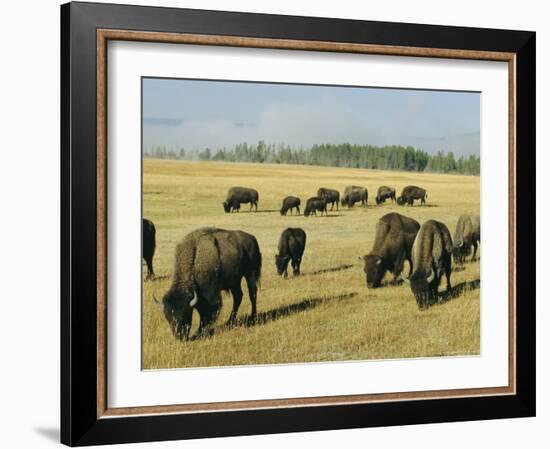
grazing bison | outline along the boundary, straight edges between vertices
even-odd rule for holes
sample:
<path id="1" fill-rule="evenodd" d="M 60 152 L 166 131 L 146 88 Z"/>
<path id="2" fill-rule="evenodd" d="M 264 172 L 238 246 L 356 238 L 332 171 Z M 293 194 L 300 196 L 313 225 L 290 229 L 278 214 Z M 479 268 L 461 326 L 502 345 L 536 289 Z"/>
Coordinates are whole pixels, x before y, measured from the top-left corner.
<path id="1" fill-rule="evenodd" d="M 426 190 L 422 188 L 415 186 L 406 186 L 403 190 L 400 196 L 396 199 L 397 205 L 403 205 L 408 204 L 409 206 L 413 206 L 414 200 L 420 199 L 422 205 L 426 205 L 426 200 L 428 196 Z"/>
<path id="2" fill-rule="evenodd" d="M 480 242 L 480 219 L 479 215 L 461 215 L 458 220 L 454 236 L 453 256 L 455 263 L 462 264 L 464 263 L 466 257 L 470 254 L 472 245 L 474 249 L 471 261 L 475 261 L 479 242 Z"/>
<path id="3" fill-rule="evenodd" d="M 309 216 L 312 214 L 316 216 L 316 211 L 321 211 L 321 216 L 323 215 L 323 211 L 327 216 L 327 203 L 325 199 L 317 197 L 313 197 L 308 199 L 306 203 L 306 207 L 304 211 L 304 216 Z"/>
<path id="4" fill-rule="evenodd" d="M 281 215 L 286 215 L 289 210 L 290 210 L 292 216 L 292 208 L 296 208 L 298 216 L 300 213 L 300 209 L 299 207 L 301 203 L 300 198 L 293 196 L 286 196 L 288 197 L 284 198 L 280 212 Z"/>
<path id="5" fill-rule="evenodd" d="M 369 254 L 363 256 L 367 287 L 370 288 L 375 288 L 379 287 L 385 273 L 389 271 L 393 274 L 395 279 L 401 274 L 405 260 L 409 261 L 409 276 L 412 271 L 412 262 L 411 255 L 412 247 L 420 225 L 416 220 L 409 218 L 397 213 L 388 213 L 379 220 L 376 226 L 375 239 L 373 247 Z"/>
<path id="6" fill-rule="evenodd" d="M 147 267 L 147 275 L 146 280 L 154 279 L 155 275 L 153 268 L 153 257 L 155 252 L 156 246 L 156 229 L 152 221 L 151 221 L 143 217 L 142 224 L 142 237 L 143 241 L 142 252 L 142 256 L 146 263 Z"/>
<path id="7" fill-rule="evenodd" d="M 338 207 L 340 199 L 340 195 L 338 191 L 333 189 L 325 188 L 319 188 L 317 192 L 317 197 L 319 198 L 323 198 L 326 200 L 327 206 L 330 202 L 331 206 L 331 212 L 333 209 L 335 203 L 338 211 Z"/>
<path id="8" fill-rule="evenodd" d="M 419 309 L 423 310 L 436 301 L 439 284 L 444 273 L 447 280 L 447 291 L 451 291 L 451 284 L 450 280 L 451 270 L 451 256 L 453 247 L 450 233 L 446 225 L 440 222 L 433 220 L 428 220 L 421 227 L 415 239 L 412 250 L 413 272 L 409 279 L 404 279 L 409 283 L 416 300 Z"/>
<path id="9" fill-rule="evenodd" d="M 222 204 L 225 212 L 229 213 L 235 210 L 239 211 L 241 204 L 246 203 L 250 203 L 250 212 L 254 206 L 257 213 L 259 194 L 255 189 L 242 187 L 233 187 L 229 189 L 227 194 L 226 199 Z"/>
<path id="10" fill-rule="evenodd" d="M 393 188 L 386 186 L 380 186 L 378 189 L 376 199 L 376 204 L 379 205 L 385 202 L 387 198 L 391 199 L 391 200 L 393 204 L 396 200 L 396 193 L 395 188 Z"/>
<path id="11" fill-rule="evenodd" d="M 275 258 L 277 273 L 285 278 L 288 276 L 287 269 L 289 261 L 291 261 L 293 272 L 295 276 L 300 274 L 300 266 L 306 243 L 306 233 L 300 228 L 287 228 L 281 234 L 278 245 L 278 253 Z"/>
<path id="12" fill-rule="evenodd" d="M 366 188 L 357 186 L 346 186 L 343 197 L 341 201 L 342 206 L 353 207 L 355 203 L 360 202 L 363 207 L 367 207 L 368 197 L 368 191 Z"/>
<path id="13" fill-rule="evenodd" d="M 260 280 L 262 259 L 259 246 L 255 237 L 242 231 L 232 231 L 215 228 L 201 228 L 190 233 L 177 245 L 175 255 L 175 266 L 172 284 L 169 290 L 164 296 L 161 303 L 153 299 L 162 309 L 174 336 L 181 340 L 188 339 L 191 326 L 193 309 L 197 310 L 200 316 L 200 324 L 198 335 L 205 333 L 218 314 L 221 304 L 221 290 L 231 291 L 233 298 L 233 307 L 228 324 L 234 323 L 242 298 L 241 279 L 245 277 L 252 307 L 251 320 L 256 317 L 256 301 L 258 285 Z"/>

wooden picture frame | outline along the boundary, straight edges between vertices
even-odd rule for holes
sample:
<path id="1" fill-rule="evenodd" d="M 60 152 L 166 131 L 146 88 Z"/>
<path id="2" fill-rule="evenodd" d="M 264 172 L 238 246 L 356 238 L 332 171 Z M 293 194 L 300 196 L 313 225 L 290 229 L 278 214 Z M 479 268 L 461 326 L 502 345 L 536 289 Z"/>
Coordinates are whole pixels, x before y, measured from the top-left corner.
<path id="1" fill-rule="evenodd" d="M 61 198 L 62 205 L 61 252 L 61 441 L 68 446 L 306 431 L 453 421 L 535 416 L 535 33 L 530 32 L 240 13 L 85 3 L 69 3 L 61 7 L 61 113 L 62 117 Z M 509 67 L 509 243 L 509 385 L 505 387 L 324 397 L 109 409 L 107 405 L 106 347 L 107 211 L 106 47 L 109 40 L 115 40 L 372 54 L 505 61 Z"/>

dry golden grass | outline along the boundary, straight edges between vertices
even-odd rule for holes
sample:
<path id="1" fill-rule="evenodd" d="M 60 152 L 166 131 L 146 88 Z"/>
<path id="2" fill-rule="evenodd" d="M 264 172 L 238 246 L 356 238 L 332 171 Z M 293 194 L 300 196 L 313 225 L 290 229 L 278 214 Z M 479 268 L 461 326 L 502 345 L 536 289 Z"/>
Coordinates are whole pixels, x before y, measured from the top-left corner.
<path id="1" fill-rule="evenodd" d="M 464 269 L 453 271 L 451 282 L 458 287 L 454 299 L 420 312 L 407 285 L 388 285 L 372 290 L 367 289 L 359 256 L 368 253 L 372 247 L 376 221 L 387 212 L 396 211 L 422 222 L 432 218 L 445 222 L 453 234 L 458 216 L 463 213 L 479 213 L 480 186 L 478 177 L 299 166 L 205 162 L 164 161 L 145 159 L 143 195 L 144 216 L 155 222 L 157 230 L 157 247 L 154 263 L 158 279 L 143 284 L 143 365 L 144 369 L 398 358 L 480 354 L 479 262 L 467 263 Z M 224 304 L 212 337 L 186 342 L 175 341 L 163 316 L 152 302 L 153 293 L 160 298 L 170 287 L 175 245 L 189 232 L 204 225 L 249 232 L 258 238 L 263 258 L 262 280 L 258 300 L 258 325 L 224 328 L 232 303 L 231 295 L 224 295 Z M 283 197 L 294 194 L 302 199 L 302 206 L 322 185 L 342 191 L 350 184 L 365 185 L 369 191 L 369 207 L 334 210 L 328 217 L 280 216 L 279 211 Z M 288 226 L 304 228 L 308 239 L 302 265 L 302 276 L 285 280 L 276 275 L 274 258 L 280 233 Z M 408 184 L 420 185 L 428 190 L 428 207 L 402 207 L 388 203 L 382 206 L 374 206 L 376 191 L 381 184 L 394 186 L 398 193 Z M 225 214 L 221 204 L 229 187 L 237 185 L 256 188 L 260 195 L 258 213 L 247 213 L 248 205 L 243 205 L 240 213 Z M 243 318 L 251 312 L 245 285 L 245 293 L 238 317 Z M 195 313 L 192 334 L 196 329 L 199 316 Z"/>

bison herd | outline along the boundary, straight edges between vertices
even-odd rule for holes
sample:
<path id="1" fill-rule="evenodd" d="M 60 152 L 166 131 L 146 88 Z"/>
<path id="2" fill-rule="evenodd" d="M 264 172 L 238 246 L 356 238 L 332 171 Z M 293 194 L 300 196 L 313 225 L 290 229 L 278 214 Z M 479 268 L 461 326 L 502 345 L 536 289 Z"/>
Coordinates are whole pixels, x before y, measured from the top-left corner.
<path id="1" fill-rule="evenodd" d="M 304 216 L 317 215 L 316 212 L 327 213 L 327 206 L 330 205 L 330 210 L 339 209 L 339 204 L 350 208 L 359 203 L 362 207 L 367 207 L 368 199 L 368 189 L 360 186 L 347 186 L 340 201 L 340 191 L 324 187 L 319 188 L 315 197 L 307 199 Z M 393 204 L 413 206 L 414 200 L 420 200 L 421 205 L 425 205 L 428 195 L 425 189 L 410 185 L 403 189 L 401 195 L 397 198 L 395 188 L 384 186 L 379 186 L 375 200 L 377 206 L 389 199 Z M 250 211 L 258 211 L 259 194 L 257 190 L 245 187 L 230 187 L 222 206 L 226 213 L 239 212 L 241 204 L 250 204 Z M 299 215 L 301 200 L 295 196 L 287 196 L 283 200 L 280 212 L 283 216 L 295 209 Z"/>
<path id="2" fill-rule="evenodd" d="M 221 291 L 229 291 L 233 298 L 233 308 L 227 325 L 234 324 L 243 295 L 241 280 L 246 280 L 252 311 L 248 321 L 253 322 L 256 317 L 256 301 L 262 266 L 262 256 L 257 239 L 249 233 L 209 227 L 198 229 L 188 234 L 176 247 L 174 268 L 171 287 L 161 300 L 153 299 L 164 315 L 174 336 L 181 340 L 188 340 L 194 308 L 200 317 L 199 335 L 208 335 L 221 307 Z M 471 261 L 475 260 L 480 240 L 480 219 L 478 215 L 460 215 L 453 240 L 447 226 L 437 220 L 429 220 L 421 224 L 409 217 L 393 212 L 381 217 L 376 225 L 374 243 L 370 252 L 360 258 L 363 262 L 367 288 L 381 288 L 383 276 L 389 271 L 397 282 L 403 281 L 408 283 L 419 309 L 424 310 L 437 301 L 440 282 L 445 275 L 447 292 L 451 290 L 451 260 L 461 265 L 474 247 Z M 299 275 L 307 238 L 305 231 L 300 228 L 287 228 L 282 231 L 278 243 L 278 253 L 274 256 L 277 274 L 287 279 L 289 262 L 295 277 Z M 339 205 L 351 207 L 358 203 L 366 207 L 368 199 L 368 189 L 358 186 L 347 186 L 341 198 L 337 189 L 319 188 L 316 196 L 308 199 L 304 211 L 304 216 L 327 213 L 327 205 L 338 209 Z M 414 186 L 406 186 L 398 198 L 392 187 L 380 186 L 376 196 L 376 204 L 380 205 L 389 200 L 398 204 L 412 206 L 416 199 L 425 204 L 427 197 L 427 190 Z M 225 212 L 239 211 L 241 203 L 248 204 L 257 211 L 259 195 L 255 189 L 234 187 L 229 190 L 223 205 Z M 154 279 L 153 258 L 155 251 L 156 231 L 153 222 L 143 218 L 143 257 L 147 266 L 146 280 Z M 280 213 L 284 216 L 295 211 L 300 214 L 300 197 L 288 196 L 283 199 Z M 408 261 L 408 275 L 403 274 L 405 261 Z"/>

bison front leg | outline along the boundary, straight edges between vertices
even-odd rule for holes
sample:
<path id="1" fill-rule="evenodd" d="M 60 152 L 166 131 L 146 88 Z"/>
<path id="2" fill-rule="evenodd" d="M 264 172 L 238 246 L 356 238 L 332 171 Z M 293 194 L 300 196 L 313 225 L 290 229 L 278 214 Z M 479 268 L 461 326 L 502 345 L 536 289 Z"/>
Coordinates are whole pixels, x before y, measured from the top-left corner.
<path id="1" fill-rule="evenodd" d="M 230 326 L 235 324 L 238 310 L 242 301 L 243 292 L 240 285 L 231 288 L 231 292 L 233 297 L 233 306 L 232 311 L 226 325 Z"/>
<path id="2" fill-rule="evenodd" d="M 300 215 L 300 210 L 299 206 L 296 207 L 297 211 L 297 215 Z"/>

